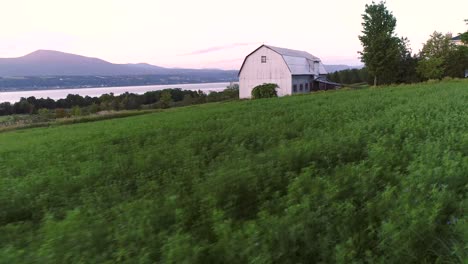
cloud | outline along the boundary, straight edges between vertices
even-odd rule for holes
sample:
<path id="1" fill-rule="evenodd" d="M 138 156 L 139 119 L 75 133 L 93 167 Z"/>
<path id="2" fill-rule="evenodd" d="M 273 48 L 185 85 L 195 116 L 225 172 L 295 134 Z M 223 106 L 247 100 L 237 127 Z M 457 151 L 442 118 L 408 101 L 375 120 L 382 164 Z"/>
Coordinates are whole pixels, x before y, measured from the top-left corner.
<path id="1" fill-rule="evenodd" d="M 233 44 L 221 46 L 217 46 L 204 49 L 198 50 L 188 53 L 179 55 L 180 56 L 188 56 L 204 54 L 218 51 L 223 50 L 239 47 L 244 46 L 248 46 L 257 44 L 259 43 L 235 43 Z"/>

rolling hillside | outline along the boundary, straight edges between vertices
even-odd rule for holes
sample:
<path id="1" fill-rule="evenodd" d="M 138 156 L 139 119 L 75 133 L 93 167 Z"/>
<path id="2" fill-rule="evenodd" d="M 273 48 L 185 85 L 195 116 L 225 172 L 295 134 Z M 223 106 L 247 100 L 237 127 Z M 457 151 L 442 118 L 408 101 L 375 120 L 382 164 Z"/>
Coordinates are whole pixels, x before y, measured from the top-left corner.
<path id="1" fill-rule="evenodd" d="M 5 263 L 301 263 L 460 263 L 466 260 L 468 161 L 468 93 L 466 80 L 445 82 L 370 89 L 321 92 L 303 96 L 210 104 L 173 109 L 153 114 L 91 123 L 0 133 L 0 259 Z"/>

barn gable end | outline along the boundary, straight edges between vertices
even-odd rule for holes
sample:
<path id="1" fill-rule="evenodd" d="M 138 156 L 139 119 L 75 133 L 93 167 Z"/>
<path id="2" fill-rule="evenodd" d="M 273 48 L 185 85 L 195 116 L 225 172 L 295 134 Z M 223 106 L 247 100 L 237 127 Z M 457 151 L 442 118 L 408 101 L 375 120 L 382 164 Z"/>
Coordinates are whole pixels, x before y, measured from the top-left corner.
<path id="1" fill-rule="evenodd" d="M 290 72 L 282 56 L 276 52 L 264 46 L 262 46 L 247 56 L 239 73 L 240 98 L 250 98 L 252 89 L 256 86 L 266 83 L 274 83 L 278 84 L 279 88 L 277 91 L 279 96 L 290 94 L 291 86 L 291 80 L 292 80 Z"/>
<path id="2" fill-rule="evenodd" d="M 304 93 L 339 84 L 325 83 L 322 78 L 328 73 L 320 59 L 304 51 L 293 50 L 267 45 L 262 45 L 247 56 L 244 61 L 239 72 L 240 98 L 250 98 L 252 89 L 256 86 L 266 83 L 276 83 L 279 87 L 278 92 L 278 96 L 290 95 L 296 93 Z"/>

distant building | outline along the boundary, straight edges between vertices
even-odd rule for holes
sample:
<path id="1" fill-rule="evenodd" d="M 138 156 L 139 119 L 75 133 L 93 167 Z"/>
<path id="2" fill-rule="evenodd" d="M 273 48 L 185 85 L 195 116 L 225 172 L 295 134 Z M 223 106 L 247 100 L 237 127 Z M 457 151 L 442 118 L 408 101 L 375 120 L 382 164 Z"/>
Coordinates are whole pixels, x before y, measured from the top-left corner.
<path id="1" fill-rule="evenodd" d="M 239 72 L 240 98 L 251 98 L 252 89 L 257 86 L 266 83 L 274 83 L 278 85 L 278 96 L 283 96 L 320 90 L 333 89 L 340 85 L 326 80 L 327 73 L 320 59 L 304 51 L 293 50 L 266 45 L 262 45 L 247 56 L 246 57 Z"/>
<path id="2" fill-rule="evenodd" d="M 464 44 L 461 40 L 461 35 L 458 35 L 458 36 L 451 38 L 451 42 L 456 45 L 464 45 Z"/>

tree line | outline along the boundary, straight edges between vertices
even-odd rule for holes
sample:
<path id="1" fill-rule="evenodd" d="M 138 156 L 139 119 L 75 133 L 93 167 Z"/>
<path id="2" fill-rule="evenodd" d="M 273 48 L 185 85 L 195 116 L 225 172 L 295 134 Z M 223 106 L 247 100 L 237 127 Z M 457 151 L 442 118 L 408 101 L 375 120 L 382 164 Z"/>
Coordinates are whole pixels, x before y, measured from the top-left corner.
<path id="1" fill-rule="evenodd" d="M 127 92 L 119 95 L 109 94 L 104 94 L 98 97 L 82 96 L 75 94 L 69 94 L 66 98 L 55 100 L 48 98 L 36 98 L 33 96 L 26 98 L 21 98 L 20 101 L 12 104 L 8 102 L 0 103 L 0 116 L 16 114 L 37 114 L 53 116 L 59 118 L 74 115 L 82 115 L 95 113 L 100 111 L 121 110 L 153 109 L 174 107 L 237 99 L 239 95 L 239 88 L 236 83 L 219 92 L 211 92 L 207 94 L 201 91 L 183 90 L 179 88 L 154 91 L 147 92 L 141 95 Z"/>
<path id="2" fill-rule="evenodd" d="M 363 20 L 363 27 L 362 34 L 359 38 L 364 49 L 359 52 L 362 61 L 366 66 L 362 69 L 355 69 L 342 71 L 329 74 L 328 78 L 333 81 L 348 84 L 364 82 L 376 85 L 396 83 L 412 83 L 434 79 L 441 79 L 445 77 L 460 78 L 465 77 L 465 72 L 468 68 L 468 31 L 460 35 L 463 45 L 457 45 L 452 42 L 452 34 L 444 34 L 435 30 L 418 53 L 414 54 L 409 46 L 409 40 L 405 37 L 400 37 L 395 33 L 396 19 L 383 2 L 365 5 L 365 12 L 362 16 Z M 464 21 L 468 24 L 468 20 Z"/>

